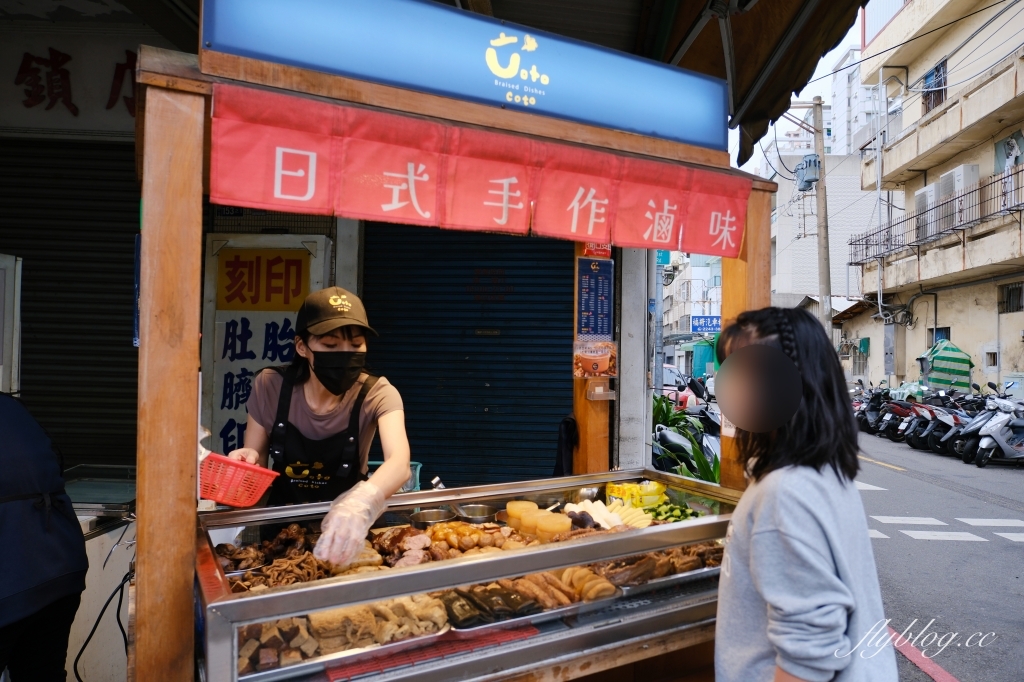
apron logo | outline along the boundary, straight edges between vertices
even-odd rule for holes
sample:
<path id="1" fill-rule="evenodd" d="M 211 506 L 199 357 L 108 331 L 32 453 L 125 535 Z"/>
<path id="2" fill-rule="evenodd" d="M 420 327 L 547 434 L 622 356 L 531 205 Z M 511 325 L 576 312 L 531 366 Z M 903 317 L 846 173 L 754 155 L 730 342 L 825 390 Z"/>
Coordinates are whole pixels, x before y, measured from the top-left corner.
<path id="1" fill-rule="evenodd" d="M 539 45 L 533 36 L 525 34 L 523 38 L 523 44 L 519 51 L 513 51 L 508 57 L 507 64 L 502 64 L 497 48 L 519 44 L 519 37 L 500 32 L 498 37 L 490 41 L 490 45 L 485 52 L 485 62 L 492 75 L 507 82 L 495 80 L 495 85 L 507 89 L 504 98 L 507 102 L 530 106 L 536 105 L 537 101 L 535 95 L 546 95 L 545 91 L 538 88 L 537 85 L 547 85 L 551 82 L 549 76 L 539 71 L 536 64 L 531 65 L 528 70 L 522 63 L 523 57 L 520 52 L 533 53 Z M 509 82 L 518 76 L 521 81 L 528 83 Z M 524 94 L 515 94 L 521 90 Z"/>
<path id="2" fill-rule="evenodd" d="M 285 474 L 291 478 L 299 480 L 304 479 L 310 475 L 310 470 L 307 468 L 302 469 L 298 474 L 293 467 L 306 467 L 307 465 L 298 461 L 295 464 L 286 466 L 285 470 Z"/>

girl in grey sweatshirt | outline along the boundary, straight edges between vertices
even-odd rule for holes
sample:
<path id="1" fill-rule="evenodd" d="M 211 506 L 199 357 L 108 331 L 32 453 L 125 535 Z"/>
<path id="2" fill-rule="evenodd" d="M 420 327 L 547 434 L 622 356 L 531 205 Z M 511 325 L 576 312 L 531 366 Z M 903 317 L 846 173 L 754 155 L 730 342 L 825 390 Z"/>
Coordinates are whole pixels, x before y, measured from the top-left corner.
<path id="1" fill-rule="evenodd" d="M 751 481 L 733 514 L 727 535 L 719 588 L 715 665 L 717 682 L 896 682 L 898 674 L 883 608 L 864 510 L 853 480 L 858 470 L 857 433 L 841 365 L 820 323 L 804 310 L 768 308 L 743 314 L 721 334 L 716 350 L 723 365 L 716 380 L 722 413 L 737 426 L 737 446 Z"/>

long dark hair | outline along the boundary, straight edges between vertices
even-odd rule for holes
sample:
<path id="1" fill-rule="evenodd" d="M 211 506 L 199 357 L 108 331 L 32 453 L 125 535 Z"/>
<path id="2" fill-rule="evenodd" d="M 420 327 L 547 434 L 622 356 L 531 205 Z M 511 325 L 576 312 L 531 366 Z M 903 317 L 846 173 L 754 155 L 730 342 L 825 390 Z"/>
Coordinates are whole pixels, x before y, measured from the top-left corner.
<path id="1" fill-rule="evenodd" d="M 791 465 L 810 466 L 820 471 L 828 464 L 840 478 L 852 480 L 858 471 L 858 431 L 847 391 L 845 377 L 837 355 L 820 322 L 804 309 L 767 308 L 741 313 L 735 322 L 721 333 L 716 348 L 719 364 L 740 344 L 759 343 L 780 348 L 796 365 L 801 375 L 802 399 L 796 412 L 788 422 L 774 431 L 766 433 L 752 433 L 736 428 L 737 444 L 744 466 L 757 481 L 772 471 Z"/>

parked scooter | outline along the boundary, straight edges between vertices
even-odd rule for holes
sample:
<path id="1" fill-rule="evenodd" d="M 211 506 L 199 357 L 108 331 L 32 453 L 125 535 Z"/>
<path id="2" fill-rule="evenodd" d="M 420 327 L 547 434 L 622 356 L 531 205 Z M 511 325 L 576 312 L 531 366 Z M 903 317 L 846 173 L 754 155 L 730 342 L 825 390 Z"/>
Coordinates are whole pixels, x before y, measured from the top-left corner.
<path id="1" fill-rule="evenodd" d="M 985 409 L 978 413 L 954 438 L 951 445 L 954 454 L 958 455 L 965 464 L 973 464 L 978 452 L 978 446 L 981 441 L 981 429 L 999 412 L 994 397 L 1003 397 L 996 392 L 994 396 L 990 395 L 985 401 Z M 994 383 L 988 381 L 988 387 L 994 391 L 998 391 Z M 974 388 L 981 389 L 976 383 Z"/>
<path id="2" fill-rule="evenodd" d="M 950 440 L 976 416 L 978 412 L 984 409 L 984 398 L 971 394 L 959 395 L 954 391 L 950 391 L 945 397 L 948 401 L 942 408 L 936 408 L 935 414 L 936 418 L 931 432 L 927 437 L 927 444 L 930 449 L 937 454 L 945 454 L 949 453 Z M 972 388 L 980 388 L 976 384 L 972 384 Z"/>
<path id="3" fill-rule="evenodd" d="M 906 443 L 913 449 L 929 449 L 928 441 L 929 437 L 939 423 L 943 423 L 938 419 L 939 414 L 946 414 L 945 406 L 951 405 L 951 397 L 945 390 L 926 393 L 920 402 L 913 405 L 914 417 L 899 426 L 905 436 Z"/>
<path id="4" fill-rule="evenodd" d="M 721 422 L 718 414 L 708 409 L 707 403 L 709 396 L 706 386 L 691 376 L 688 383 L 689 389 L 701 400 L 706 404 L 689 407 L 684 410 L 686 414 L 699 420 L 702 427 L 701 445 L 709 461 L 712 461 L 712 456 L 720 459 L 721 455 Z"/>
<path id="5" fill-rule="evenodd" d="M 991 461 L 1024 461 L 1024 404 L 1000 397 L 991 399 L 995 404 L 997 411 L 979 431 L 980 440 L 974 462 L 977 467 L 983 468 Z M 1005 388 L 1009 388 L 1013 382 L 1007 382 Z"/>
<path id="6" fill-rule="evenodd" d="M 870 434 L 875 434 L 879 428 L 882 417 L 882 403 L 888 400 L 888 389 L 876 388 L 872 385 L 869 390 L 867 401 L 861 403 L 855 415 L 857 420 L 859 429 Z"/>
<path id="7" fill-rule="evenodd" d="M 903 442 L 904 434 L 898 429 L 903 420 L 913 415 L 913 402 L 891 399 L 881 407 L 878 435 L 883 435 L 895 442 Z"/>

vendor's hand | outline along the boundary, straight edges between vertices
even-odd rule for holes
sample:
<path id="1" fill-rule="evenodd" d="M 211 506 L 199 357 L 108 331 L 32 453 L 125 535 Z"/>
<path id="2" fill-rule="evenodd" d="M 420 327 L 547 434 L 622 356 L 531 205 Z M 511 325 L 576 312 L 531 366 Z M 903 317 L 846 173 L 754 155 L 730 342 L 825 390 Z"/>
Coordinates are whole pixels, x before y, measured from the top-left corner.
<path id="1" fill-rule="evenodd" d="M 335 499 L 321 525 L 322 533 L 314 549 L 314 555 L 319 559 L 340 566 L 350 563 L 360 551 L 370 527 L 383 511 L 385 506 L 385 497 L 381 490 L 368 481 L 362 481 Z"/>
<path id="2" fill-rule="evenodd" d="M 227 457 L 234 460 L 246 462 L 254 465 L 259 464 L 260 455 L 258 451 L 252 448 L 240 448 L 228 453 Z"/>

